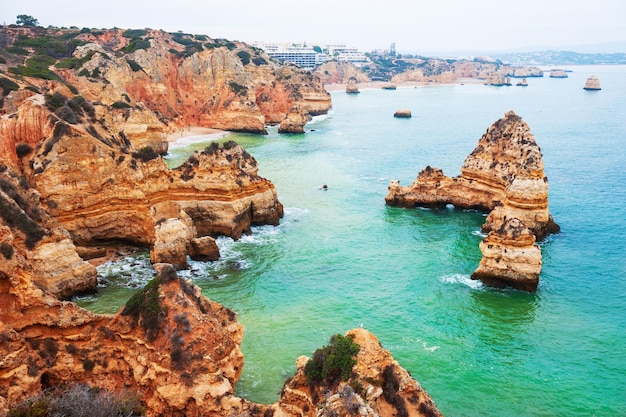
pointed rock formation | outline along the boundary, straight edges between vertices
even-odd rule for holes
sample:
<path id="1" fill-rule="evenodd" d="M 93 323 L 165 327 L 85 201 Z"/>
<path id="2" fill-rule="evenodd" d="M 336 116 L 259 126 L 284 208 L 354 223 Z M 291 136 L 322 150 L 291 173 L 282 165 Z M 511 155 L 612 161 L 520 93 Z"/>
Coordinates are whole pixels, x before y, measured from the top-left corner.
<path id="1" fill-rule="evenodd" d="M 346 93 L 351 94 L 355 94 L 360 93 L 358 86 L 357 80 L 355 77 L 351 77 L 348 81 L 346 88 Z"/>
<path id="2" fill-rule="evenodd" d="M 600 82 L 597 76 L 593 75 L 587 78 L 585 85 L 583 89 L 586 90 L 601 90 L 600 83 Z"/>
<path id="3" fill-rule="evenodd" d="M 528 126 L 521 118 L 511 111 L 505 114 L 505 117 L 495 122 L 480 139 L 476 148 L 466 159 L 461 169 L 461 176 L 452 178 L 445 176 L 441 170 L 429 166 L 420 173 L 412 186 L 401 187 L 398 181 L 391 181 L 386 198 L 387 205 L 407 207 L 437 207 L 452 204 L 456 207 L 482 210 L 491 212 L 482 228 L 484 232 L 500 230 L 507 218 L 518 218 L 539 241 L 549 234 L 558 232 L 559 228 L 550 215 L 548 208 L 548 181 L 545 175 L 541 152 Z M 511 280 L 510 284 L 515 287 L 517 282 Z"/>

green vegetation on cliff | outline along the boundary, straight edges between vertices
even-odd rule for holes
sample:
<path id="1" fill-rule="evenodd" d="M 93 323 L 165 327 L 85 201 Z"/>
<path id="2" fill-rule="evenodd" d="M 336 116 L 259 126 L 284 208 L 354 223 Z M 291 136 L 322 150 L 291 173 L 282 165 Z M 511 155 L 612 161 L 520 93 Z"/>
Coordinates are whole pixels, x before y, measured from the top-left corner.
<path id="1" fill-rule="evenodd" d="M 312 358 L 306 364 L 304 370 L 306 376 L 310 383 L 325 381 L 331 384 L 340 380 L 348 380 L 352 369 L 356 362 L 353 357 L 359 352 L 360 346 L 354 342 L 352 336 L 345 337 L 340 334 L 336 334 L 331 337 L 330 344 L 315 351 Z"/>

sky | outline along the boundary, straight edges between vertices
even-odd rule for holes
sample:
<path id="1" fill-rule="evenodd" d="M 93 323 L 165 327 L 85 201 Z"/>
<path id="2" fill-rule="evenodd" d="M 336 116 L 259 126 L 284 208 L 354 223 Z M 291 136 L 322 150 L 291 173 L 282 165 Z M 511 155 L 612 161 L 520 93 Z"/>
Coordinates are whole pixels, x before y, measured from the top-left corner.
<path id="1" fill-rule="evenodd" d="M 35 17 L 41 26 L 104 28 L 162 29 L 171 32 L 179 31 L 247 42 L 305 42 L 309 45 L 344 44 L 366 52 L 376 49 L 388 49 L 393 42 L 399 53 L 411 53 L 475 51 L 498 52 L 521 50 L 536 50 L 621 41 L 621 47 L 626 44 L 626 0 L 526 0 L 518 2 L 502 0 L 396 0 L 392 1 L 320 0 L 305 2 L 278 0 L 240 0 L 215 2 L 210 0 L 110 0 L 105 1 L 29 0 L 23 2 L 4 0 L 0 10 L 0 23 L 14 24 L 19 13 Z"/>

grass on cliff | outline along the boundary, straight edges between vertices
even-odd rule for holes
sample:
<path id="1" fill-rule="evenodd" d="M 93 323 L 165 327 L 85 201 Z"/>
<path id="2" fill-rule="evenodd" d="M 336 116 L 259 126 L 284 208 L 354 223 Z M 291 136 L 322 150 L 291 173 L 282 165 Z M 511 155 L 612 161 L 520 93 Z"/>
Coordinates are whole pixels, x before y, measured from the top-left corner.
<path id="1" fill-rule="evenodd" d="M 145 408 L 134 394 L 124 391 L 120 393 L 114 393 L 105 389 L 91 388 L 84 384 L 79 384 L 68 387 L 49 389 L 14 406 L 9 411 L 6 417 L 37 417 L 54 416 L 81 417 L 86 416 L 97 417 L 140 416 L 145 415 Z"/>
<path id="2" fill-rule="evenodd" d="M 336 334 L 331 337 L 330 344 L 315 351 L 312 358 L 305 365 L 304 371 L 309 383 L 318 383 L 324 381 L 330 384 L 337 382 L 341 379 L 345 381 L 349 379 L 351 371 L 356 362 L 354 356 L 360 351 L 360 346 L 354 342 L 351 336 L 344 337 L 340 334 Z"/>

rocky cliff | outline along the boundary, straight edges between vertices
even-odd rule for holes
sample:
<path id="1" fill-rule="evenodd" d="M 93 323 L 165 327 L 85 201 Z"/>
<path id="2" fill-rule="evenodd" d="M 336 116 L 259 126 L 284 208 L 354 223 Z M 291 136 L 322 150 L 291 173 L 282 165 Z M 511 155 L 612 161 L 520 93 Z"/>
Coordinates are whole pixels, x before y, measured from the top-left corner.
<path id="1" fill-rule="evenodd" d="M 360 347 L 355 363 L 350 372 L 350 382 L 331 385 L 308 383 L 301 365 L 296 375 L 287 382 L 277 403 L 269 405 L 254 404 L 234 395 L 234 388 L 242 372 L 243 358 L 240 348 L 244 330 L 234 312 L 204 297 L 190 281 L 179 279 L 170 264 L 156 264 L 156 278 L 133 296 L 115 315 L 97 315 L 80 308 L 73 303 L 59 301 L 34 285 L 31 273 L 18 267 L 0 271 L 0 415 L 17 402 L 44 389 L 67 383 L 82 383 L 116 392 L 123 390 L 134 392 L 146 407 L 148 416 L 200 416 L 204 415 L 283 416 L 354 415 L 356 410 L 363 415 L 395 416 L 441 416 L 428 393 L 396 362 L 371 333 L 359 328 L 348 333 Z"/>
<path id="2" fill-rule="evenodd" d="M 267 124 L 279 124 L 296 103 L 305 115 L 325 113 L 331 106 L 330 96 L 323 88 L 321 82 L 309 72 L 293 66 L 282 67 L 274 63 L 261 50 L 242 43 L 210 38 L 206 36 L 150 30 L 79 30 L 6 27 L 0 28 L 3 52 L 9 59 L 0 66 L 9 76 L 27 76 L 23 83 L 17 79 L 19 86 L 30 86 L 43 92 L 70 91 L 90 101 L 127 108 L 130 115 L 121 120 L 113 120 L 115 133 L 122 131 L 128 136 L 146 139 L 193 125 L 236 131 L 263 133 Z M 154 120 L 132 120 L 137 110 L 143 110 L 154 116 Z M 44 61 L 50 67 L 41 68 Z"/>
<path id="3" fill-rule="evenodd" d="M 429 166 L 420 172 L 413 184 L 403 188 L 397 180 L 390 183 L 386 201 L 390 205 L 409 207 L 423 206 L 434 207 L 452 204 L 456 207 L 484 210 L 490 212 L 482 228 L 484 232 L 494 232 L 502 237 L 488 236 L 485 240 L 498 240 L 501 247 L 505 241 L 513 249 L 513 236 L 521 237 L 525 233 L 509 233 L 505 223 L 512 218 L 518 219 L 534 238 L 541 240 L 548 234 L 558 232 L 559 228 L 548 211 L 548 181 L 545 175 L 541 151 L 527 125 L 521 118 L 511 111 L 488 128 L 475 149 L 466 159 L 461 169 L 461 176 L 452 178 L 445 176 L 441 170 Z M 507 268 L 494 270 L 492 274 L 501 275 L 501 284 L 506 282 L 516 288 L 535 291 L 538 280 L 534 272 L 528 274 L 528 280 L 534 284 L 520 284 L 518 273 L 525 275 L 524 269 L 519 262 L 506 262 Z M 541 256 L 539 251 L 531 251 L 535 259 L 529 262 L 541 266 Z M 518 271 L 509 275 L 518 277 L 509 281 L 502 273 L 508 268 Z M 483 256 L 491 256 L 498 262 L 503 258 L 483 249 Z M 489 279 L 487 283 L 494 283 L 495 279 Z M 486 275 L 476 274 L 475 279 Z M 529 242 L 524 238 L 524 247 Z M 491 243 L 486 246 L 491 250 Z"/>
<path id="4" fill-rule="evenodd" d="M 2 55 L 0 86 L 0 160 L 8 177 L 16 177 L 31 190 L 30 205 L 43 215 L 30 218 L 48 237 L 22 250 L 23 259 L 39 272 L 36 282 L 61 298 L 95 285 L 93 268 L 83 264 L 77 253 L 89 254 L 85 247 L 127 243 L 152 247 L 152 260 L 184 266 L 187 253 L 214 260 L 219 250 L 207 240 L 220 234 L 238 238 L 256 224 L 277 224 L 283 213 L 273 183 L 257 175 L 256 161 L 240 147 L 230 142 L 222 148 L 212 146 L 191 157 L 181 168 L 169 170 L 160 155 L 167 151 L 166 135 L 193 125 L 240 131 L 263 133 L 267 124 L 282 124 L 281 131 L 302 133 L 304 124 L 314 115 L 326 113 L 330 106 L 330 97 L 317 77 L 292 65 L 277 66 L 262 51 L 240 43 L 211 39 L 205 36 L 149 30 L 77 30 L 13 27 L 0 27 L 0 51 Z M 64 252 L 65 266 L 55 259 L 55 251 Z M 15 228 L 5 215 L 3 224 L 13 233 Z"/>
<path id="5" fill-rule="evenodd" d="M 418 416 L 433 417 L 442 416 L 430 396 L 411 375 L 394 360 L 389 351 L 385 350 L 375 336 L 366 330 L 359 328 L 347 332 L 345 336 L 358 345 L 358 352 L 355 357 L 355 363 L 345 380 L 324 381 L 320 383 L 312 383 L 305 370 L 310 360 L 307 356 L 298 358 L 296 375 L 287 381 L 281 393 L 281 397 L 276 407 L 280 416 L 351 416 L 355 415 L 366 416 Z"/>

